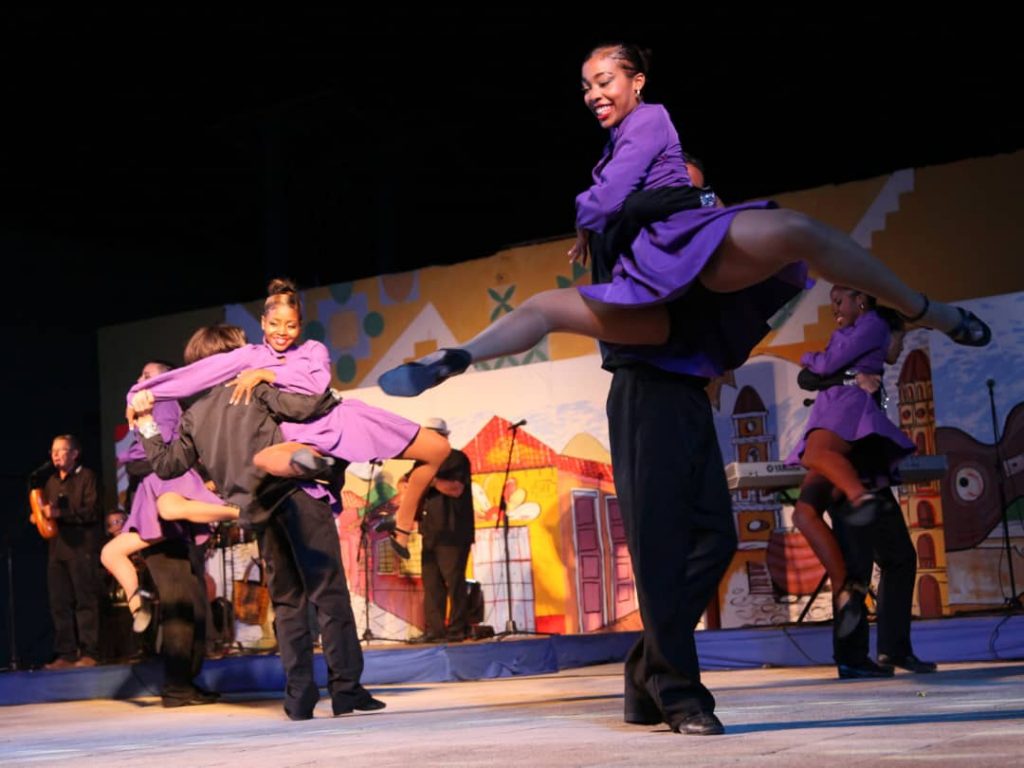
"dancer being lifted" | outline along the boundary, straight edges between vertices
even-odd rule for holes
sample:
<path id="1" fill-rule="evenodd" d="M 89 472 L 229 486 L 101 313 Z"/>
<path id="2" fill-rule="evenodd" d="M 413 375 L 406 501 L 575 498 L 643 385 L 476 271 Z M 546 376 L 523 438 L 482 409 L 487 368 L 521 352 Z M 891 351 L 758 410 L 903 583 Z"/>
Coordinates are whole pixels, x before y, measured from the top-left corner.
<path id="1" fill-rule="evenodd" d="M 278 477 L 303 478 L 333 463 L 333 458 L 354 462 L 394 458 L 414 460 L 407 492 L 389 528 L 392 545 L 401 558 L 409 558 L 407 542 L 419 500 L 451 448 L 442 436 L 394 413 L 345 397 L 328 415 L 307 423 L 281 423 L 283 442 L 257 452 L 253 461 L 258 469 Z M 326 346 L 312 339 L 298 344 L 302 322 L 299 298 L 293 283 L 276 279 L 270 284 L 261 322 L 264 344 L 249 344 L 227 353 L 214 355 L 187 366 L 163 374 L 133 387 L 128 396 L 129 404 L 138 392 L 149 391 L 149 402 L 187 397 L 216 385 L 231 382 L 236 386 L 234 403 L 246 401 L 255 385 L 264 381 L 289 393 L 320 394 L 330 388 L 331 367 Z M 326 496 L 327 489 L 313 489 L 314 495 Z"/>
<path id="2" fill-rule="evenodd" d="M 595 239 L 613 250 L 614 272 L 608 284 L 551 290 L 534 295 L 459 348 L 442 349 L 418 361 L 396 367 L 380 376 L 379 385 L 388 395 L 415 396 L 474 363 L 528 350 L 550 332 L 568 332 L 623 345 L 665 345 L 678 349 L 680 359 L 700 347 L 708 368 L 739 366 L 767 329 L 764 321 L 806 284 L 806 264 L 828 281 L 859 290 L 898 310 L 910 322 L 942 331 L 957 343 L 983 347 L 991 340 L 991 329 L 968 310 L 929 299 L 902 282 L 888 267 L 846 235 L 803 214 L 763 201 L 716 208 L 709 199 L 703 208 L 688 175 L 678 135 L 665 108 L 642 100 L 648 69 L 648 55 L 634 46 L 615 44 L 595 48 L 582 67 L 583 101 L 611 138 L 593 173 L 594 184 L 576 198 L 577 239 L 567 255 L 585 263 Z M 657 207 L 630 204 L 631 194 L 656 191 Z M 690 320 L 698 319 L 716 338 L 699 340 Z M 691 360 L 684 372 L 702 374 Z M 678 305 L 697 301 L 699 310 Z"/>

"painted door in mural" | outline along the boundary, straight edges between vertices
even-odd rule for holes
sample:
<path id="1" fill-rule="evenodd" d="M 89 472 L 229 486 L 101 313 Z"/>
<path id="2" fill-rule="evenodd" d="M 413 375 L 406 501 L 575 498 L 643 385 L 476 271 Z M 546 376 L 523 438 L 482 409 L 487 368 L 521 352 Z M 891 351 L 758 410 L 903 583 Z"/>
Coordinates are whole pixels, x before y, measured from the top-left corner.
<path id="1" fill-rule="evenodd" d="M 505 562 L 504 530 L 498 528 L 483 528 L 477 527 L 473 555 L 474 576 L 481 586 L 485 603 L 484 623 L 493 627 L 497 631 L 505 631 L 509 616 Z M 529 534 L 527 526 L 510 526 L 508 533 L 509 569 L 511 575 L 512 597 L 512 617 L 518 630 L 535 631 L 535 608 Z"/>
<path id="2" fill-rule="evenodd" d="M 920 614 L 922 618 L 942 617 L 942 610 L 941 591 L 937 580 L 933 577 L 929 575 L 925 575 L 920 578 L 918 585 L 918 595 L 920 610 Z"/>
<path id="3" fill-rule="evenodd" d="M 631 562 L 627 546 L 624 526 L 617 498 L 609 496 L 606 500 L 605 511 L 612 567 L 612 603 L 611 620 L 615 621 L 638 609 Z"/>
<path id="4" fill-rule="evenodd" d="M 573 520 L 577 559 L 576 580 L 580 631 L 585 632 L 595 630 L 605 625 L 605 598 L 601 528 L 597 510 L 597 493 L 592 491 L 572 491 Z"/>

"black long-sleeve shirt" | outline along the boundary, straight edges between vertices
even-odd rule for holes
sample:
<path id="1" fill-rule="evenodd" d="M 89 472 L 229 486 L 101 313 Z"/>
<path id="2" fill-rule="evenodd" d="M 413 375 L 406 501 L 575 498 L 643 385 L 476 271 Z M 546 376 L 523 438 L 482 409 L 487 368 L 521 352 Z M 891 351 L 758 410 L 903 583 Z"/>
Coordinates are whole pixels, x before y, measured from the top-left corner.
<path id="1" fill-rule="evenodd" d="M 227 502 L 245 509 L 262 474 L 252 464 L 253 454 L 281 440 L 278 425 L 280 421 L 306 421 L 324 415 L 339 403 L 330 391 L 314 396 L 283 392 L 266 384 L 260 384 L 253 391 L 251 404 L 229 405 L 233 388 L 220 386 L 211 388 L 183 413 L 178 429 L 178 439 L 167 445 L 160 434 L 142 439 L 146 454 L 157 476 L 167 480 L 181 475 L 200 461 L 217 487 L 218 494 Z"/>
<path id="2" fill-rule="evenodd" d="M 51 554 L 59 559 L 68 559 L 85 550 L 96 549 L 100 538 L 100 515 L 98 482 L 94 471 L 79 465 L 62 479 L 58 471 L 49 477 L 44 487 L 44 496 L 55 512 L 59 510 L 57 520 L 58 534 L 52 541 Z"/>
<path id="3" fill-rule="evenodd" d="M 424 547 L 429 548 L 439 545 L 469 546 L 474 542 L 475 526 L 471 486 L 472 482 L 470 461 L 464 452 L 453 448 L 436 474 L 437 479 L 460 481 L 463 485 L 463 493 L 457 498 L 450 497 L 433 488 L 428 489 L 423 501 L 423 514 L 419 523 L 419 530 L 423 538 Z"/>

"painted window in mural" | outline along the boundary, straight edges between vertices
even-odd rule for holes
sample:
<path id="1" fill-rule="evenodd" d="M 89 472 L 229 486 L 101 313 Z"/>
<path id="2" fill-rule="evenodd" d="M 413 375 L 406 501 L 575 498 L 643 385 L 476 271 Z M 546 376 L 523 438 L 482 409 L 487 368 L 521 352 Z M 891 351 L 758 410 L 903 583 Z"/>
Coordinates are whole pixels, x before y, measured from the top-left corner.
<path id="1" fill-rule="evenodd" d="M 918 525 L 923 528 L 934 528 L 936 524 L 935 519 L 935 511 L 933 506 L 929 501 L 925 500 L 917 504 Z"/>
<path id="2" fill-rule="evenodd" d="M 608 496 L 605 500 L 606 527 L 610 544 L 613 582 L 612 620 L 617 620 L 637 610 L 638 606 L 630 556 L 628 550 L 624 525 L 616 496 Z"/>
<path id="3" fill-rule="evenodd" d="M 918 540 L 918 551 L 919 567 L 923 569 L 932 569 L 936 568 L 936 557 L 934 540 L 930 534 L 923 534 Z"/>
<path id="4" fill-rule="evenodd" d="M 601 523 L 597 513 L 597 492 L 574 490 L 572 494 L 572 508 L 577 558 L 576 576 L 577 580 L 577 598 L 580 626 L 583 631 L 593 631 L 605 625 L 604 560 L 601 543 Z"/>
<path id="5" fill-rule="evenodd" d="M 504 628 L 509 617 L 506 587 L 504 532 L 499 528 L 478 528 L 473 551 L 474 574 L 482 589 L 485 602 L 485 623 L 500 631 Z M 510 567 L 512 591 L 512 617 L 518 629 L 531 631 L 535 630 L 535 608 L 531 564 L 531 552 L 528 527 L 524 526 L 510 526 L 508 534 Z"/>

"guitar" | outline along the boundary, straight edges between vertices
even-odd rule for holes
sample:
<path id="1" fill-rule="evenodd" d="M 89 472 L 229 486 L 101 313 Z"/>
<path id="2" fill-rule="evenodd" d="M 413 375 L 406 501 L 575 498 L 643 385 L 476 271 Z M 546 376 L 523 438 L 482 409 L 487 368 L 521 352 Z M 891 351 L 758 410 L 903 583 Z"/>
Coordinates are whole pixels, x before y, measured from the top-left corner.
<path id="1" fill-rule="evenodd" d="M 29 497 L 31 511 L 30 520 L 37 528 L 40 535 L 45 539 L 53 539 L 57 534 L 58 530 L 56 521 L 45 516 L 43 512 L 45 501 L 42 489 L 37 488 L 30 490 Z"/>
<path id="2" fill-rule="evenodd" d="M 951 552 L 975 548 L 990 535 L 1003 518 L 1004 511 L 1001 505 L 999 483 L 1004 480 L 1003 494 L 1007 505 L 1012 505 L 1024 495 L 1024 403 L 1017 403 L 1006 418 L 998 446 L 982 443 L 959 429 L 951 427 L 936 428 L 936 445 L 938 451 L 947 455 L 950 469 L 941 484 L 942 510 L 946 550 Z M 996 469 L 1002 461 L 1001 473 Z"/>

